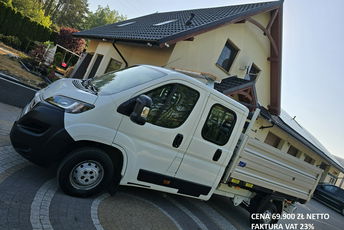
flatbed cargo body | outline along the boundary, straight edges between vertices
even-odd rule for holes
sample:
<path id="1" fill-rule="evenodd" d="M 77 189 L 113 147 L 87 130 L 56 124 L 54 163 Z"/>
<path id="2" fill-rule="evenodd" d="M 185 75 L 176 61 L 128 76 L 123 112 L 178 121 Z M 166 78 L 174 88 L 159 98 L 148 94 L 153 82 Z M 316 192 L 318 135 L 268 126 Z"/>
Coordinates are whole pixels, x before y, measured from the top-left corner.
<path id="1" fill-rule="evenodd" d="M 311 197 L 314 190 L 320 179 L 322 172 L 322 170 L 301 160 L 296 158 L 260 141 L 246 135 L 243 135 L 240 146 L 232 159 L 222 182 L 232 184 L 238 183 L 246 187 L 244 183 L 248 183 L 251 188 L 247 187 L 247 189 L 256 190 L 269 190 L 273 193 L 286 195 L 294 200 L 303 201 L 308 201 Z"/>

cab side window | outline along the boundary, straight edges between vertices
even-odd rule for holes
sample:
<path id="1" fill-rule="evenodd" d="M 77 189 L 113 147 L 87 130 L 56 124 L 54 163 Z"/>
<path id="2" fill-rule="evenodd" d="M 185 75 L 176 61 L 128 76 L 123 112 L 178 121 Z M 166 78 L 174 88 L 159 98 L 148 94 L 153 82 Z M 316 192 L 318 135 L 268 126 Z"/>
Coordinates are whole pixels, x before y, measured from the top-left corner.
<path id="1" fill-rule="evenodd" d="M 145 94 L 151 98 L 153 102 L 150 112 L 147 118 L 147 122 L 159 126 L 167 128 L 175 128 L 181 126 L 186 120 L 192 111 L 199 98 L 199 92 L 189 87 L 179 84 L 169 84 L 164 86 L 160 87 L 146 93 Z"/>
<path id="2" fill-rule="evenodd" d="M 219 104 L 214 104 L 211 109 L 204 125 L 202 129 L 202 137 L 206 140 L 221 146 L 225 145 L 228 141 L 235 125 L 236 120 L 236 116 L 234 112 L 230 110 Z"/>

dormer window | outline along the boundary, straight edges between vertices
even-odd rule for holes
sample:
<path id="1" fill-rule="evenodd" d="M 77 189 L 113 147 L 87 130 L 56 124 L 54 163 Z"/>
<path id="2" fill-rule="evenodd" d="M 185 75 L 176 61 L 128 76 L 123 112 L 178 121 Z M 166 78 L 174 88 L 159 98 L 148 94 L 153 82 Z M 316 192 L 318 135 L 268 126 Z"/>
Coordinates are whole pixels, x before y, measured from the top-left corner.
<path id="1" fill-rule="evenodd" d="M 253 62 L 249 71 L 249 72 L 250 79 L 248 80 L 255 80 L 258 76 L 261 71 Z"/>
<path id="2" fill-rule="evenodd" d="M 230 69 L 233 63 L 235 58 L 237 55 L 239 50 L 233 43 L 228 40 L 225 45 L 216 64 L 221 68 L 227 72 L 229 72 Z"/>
<path id="3" fill-rule="evenodd" d="M 122 27 L 136 23 L 136 21 L 133 21 L 125 23 L 118 25 L 116 26 L 118 27 Z"/>
<path id="4" fill-rule="evenodd" d="M 247 74 L 245 75 L 245 79 L 248 80 L 252 80 L 252 81 L 256 80 L 258 76 L 261 71 L 253 62 L 250 67 L 249 65 L 248 71 L 247 69 Z"/>
<path id="5" fill-rule="evenodd" d="M 153 26 L 158 26 L 165 25 L 176 21 L 179 19 L 171 19 L 173 20 L 164 21 L 159 23 L 153 24 Z"/>

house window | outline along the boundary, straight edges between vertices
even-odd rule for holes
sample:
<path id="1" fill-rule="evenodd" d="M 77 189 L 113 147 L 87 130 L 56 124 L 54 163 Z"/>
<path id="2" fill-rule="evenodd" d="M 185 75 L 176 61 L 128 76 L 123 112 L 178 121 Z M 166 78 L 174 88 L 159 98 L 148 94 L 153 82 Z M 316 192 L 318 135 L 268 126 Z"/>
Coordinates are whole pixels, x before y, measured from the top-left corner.
<path id="1" fill-rule="evenodd" d="M 258 76 L 261 70 L 253 63 L 252 64 L 248 74 L 250 79 L 248 80 L 255 80 Z"/>
<path id="2" fill-rule="evenodd" d="M 129 22 L 117 25 L 117 27 L 122 27 L 136 23 L 136 21 L 132 21 L 130 22 Z"/>
<path id="3" fill-rule="evenodd" d="M 329 184 L 335 185 L 336 182 L 338 178 L 335 176 L 329 173 L 328 174 L 329 180 Z"/>
<path id="4" fill-rule="evenodd" d="M 327 170 L 328 165 L 326 163 L 322 162 L 321 163 L 319 167 L 321 167 L 319 168 L 325 171 Z"/>
<path id="5" fill-rule="evenodd" d="M 116 60 L 111 58 L 107 67 L 105 71 L 105 73 L 111 72 L 112 71 L 119 70 L 121 68 L 122 64 L 122 63 Z"/>
<path id="6" fill-rule="evenodd" d="M 265 140 L 265 143 L 272 146 L 276 148 L 279 148 L 281 142 L 281 138 L 280 138 L 274 134 L 270 132 L 269 132 Z"/>
<path id="7" fill-rule="evenodd" d="M 159 23 L 153 24 L 153 26 L 159 26 L 171 23 L 176 21 L 179 19 L 171 19 L 173 20 L 164 21 Z"/>
<path id="8" fill-rule="evenodd" d="M 227 41 L 218 59 L 216 64 L 226 71 L 229 72 L 230 69 L 239 50 L 239 49 L 234 46 L 230 41 Z"/>
<path id="9" fill-rule="evenodd" d="M 305 157 L 304 161 L 310 164 L 314 164 L 315 160 L 307 155 L 305 155 Z"/>
<path id="10" fill-rule="evenodd" d="M 297 157 L 299 150 L 293 146 L 291 145 L 288 150 L 287 153 L 295 157 Z"/>

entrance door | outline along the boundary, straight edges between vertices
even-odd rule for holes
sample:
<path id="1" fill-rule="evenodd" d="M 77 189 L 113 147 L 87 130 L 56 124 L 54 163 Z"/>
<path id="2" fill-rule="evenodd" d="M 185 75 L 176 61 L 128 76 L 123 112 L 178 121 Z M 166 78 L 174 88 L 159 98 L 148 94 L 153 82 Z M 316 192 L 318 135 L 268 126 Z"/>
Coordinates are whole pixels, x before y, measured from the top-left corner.
<path id="1" fill-rule="evenodd" d="M 207 195 L 216 180 L 218 182 L 233 152 L 235 145 L 233 142 L 237 140 L 237 138 L 232 138 L 232 133 L 236 123 L 236 113 L 230 109 L 230 104 L 212 95 L 211 95 L 208 100 L 207 104 L 195 133 L 188 148 L 178 171 L 177 170 L 176 178 L 181 178 L 198 184 L 203 186 L 203 190 L 198 193 L 195 190 L 195 194 L 200 195 Z"/>
<path id="2" fill-rule="evenodd" d="M 184 84 L 174 83 L 166 84 L 162 84 L 151 89 L 145 90 L 133 96 L 134 97 L 143 94 L 147 95 L 152 99 L 153 103 L 151 110 L 147 118 L 147 122 L 143 126 L 133 123 L 128 116 L 124 115 L 114 142 L 125 145 L 128 157 L 128 163 L 126 175 L 121 182 L 129 184 L 143 184 L 148 183 L 168 187 L 174 187 L 173 179 L 186 150 L 189 145 L 197 123 L 199 119 L 199 115 L 204 105 L 207 93 L 186 82 Z M 155 189 L 163 190 L 160 187 Z"/>

